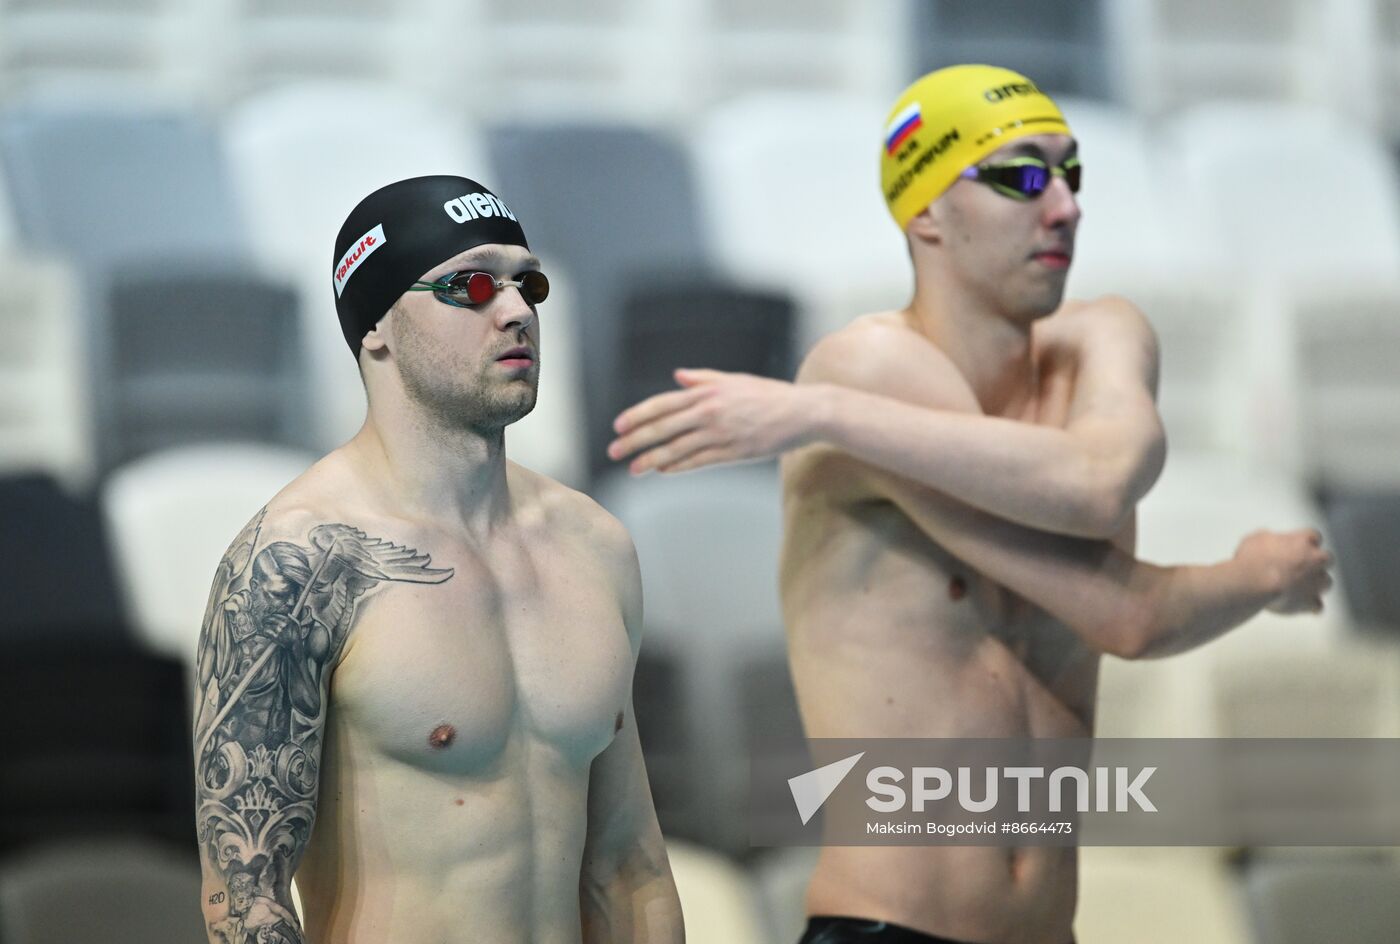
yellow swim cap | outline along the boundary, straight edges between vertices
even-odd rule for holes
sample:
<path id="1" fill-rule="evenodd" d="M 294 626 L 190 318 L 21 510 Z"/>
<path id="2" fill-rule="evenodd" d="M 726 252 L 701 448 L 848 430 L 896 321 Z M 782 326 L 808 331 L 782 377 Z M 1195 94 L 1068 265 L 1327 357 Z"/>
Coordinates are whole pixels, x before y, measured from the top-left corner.
<path id="1" fill-rule="evenodd" d="M 917 80 L 902 93 L 889 113 L 881 159 L 881 185 L 888 206 L 901 230 L 956 180 L 962 171 L 1014 139 L 1030 135 L 1050 133 L 1071 133 L 1057 105 L 1027 78 L 1011 70 L 987 65 L 957 65 L 934 71 Z"/>

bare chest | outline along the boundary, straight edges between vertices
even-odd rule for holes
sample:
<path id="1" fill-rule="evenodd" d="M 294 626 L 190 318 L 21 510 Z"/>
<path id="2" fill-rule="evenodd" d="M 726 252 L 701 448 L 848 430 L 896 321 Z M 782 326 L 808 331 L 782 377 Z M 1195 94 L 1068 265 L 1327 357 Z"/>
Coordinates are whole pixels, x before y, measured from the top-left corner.
<path id="1" fill-rule="evenodd" d="M 357 620 L 349 648 L 333 676 L 331 710 L 377 752 L 412 766 L 447 774 L 488 776 L 514 738 L 523 737 L 547 745 L 567 762 L 584 767 L 611 742 L 629 694 L 632 663 L 630 645 L 616 597 L 602 569 L 585 557 L 555 556 L 546 566 L 524 554 L 486 561 L 468 553 L 449 560 L 454 577 L 437 587 L 396 587 L 372 599 Z"/>

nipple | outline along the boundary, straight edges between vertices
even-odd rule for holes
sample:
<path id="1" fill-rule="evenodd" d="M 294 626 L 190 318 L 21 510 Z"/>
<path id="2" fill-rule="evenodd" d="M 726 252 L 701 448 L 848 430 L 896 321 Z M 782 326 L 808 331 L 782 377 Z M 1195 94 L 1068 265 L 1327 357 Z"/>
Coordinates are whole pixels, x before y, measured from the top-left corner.
<path id="1" fill-rule="evenodd" d="M 428 738 L 428 742 L 431 747 L 437 749 L 444 749 L 450 746 L 455 739 L 456 731 L 451 724 L 442 724 L 433 729 Z"/>
<path id="2" fill-rule="evenodd" d="M 960 576 L 955 575 L 950 580 L 948 590 L 950 599 L 954 601 L 959 601 L 966 595 L 967 589 L 966 581 Z"/>

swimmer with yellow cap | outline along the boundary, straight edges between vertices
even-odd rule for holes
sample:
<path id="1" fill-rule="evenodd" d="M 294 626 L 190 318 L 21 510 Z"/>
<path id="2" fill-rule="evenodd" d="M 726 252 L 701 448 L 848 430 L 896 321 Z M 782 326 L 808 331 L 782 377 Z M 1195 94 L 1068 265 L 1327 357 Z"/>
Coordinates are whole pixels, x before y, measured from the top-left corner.
<path id="1" fill-rule="evenodd" d="M 913 83 L 899 96 L 887 115 L 879 158 L 882 193 L 891 216 L 907 236 L 915 270 L 917 300 L 912 310 L 974 305 L 999 318 L 1011 318 L 1024 325 L 1050 314 L 1061 305 L 1080 215 L 1076 197 L 1082 177 L 1077 144 L 1059 107 L 1031 79 L 1008 69 L 985 65 L 959 65 L 932 72 Z"/>
<path id="2" fill-rule="evenodd" d="M 860 316 L 812 347 L 793 382 L 706 370 L 677 371 L 681 389 L 654 396 L 619 415 L 612 457 L 631 457 L 632 471 L 677 471 L 782 454 L 784 524 L 780 584 L 789 655 L 804 728 L 812 739 L 869 738 L 867 755 L 847 758 L 845 785 L 869 783 L 879 764 L 917 762 L 876 750 L 882 739 L 919 739 L 926 748 L 986 737 L 1024 746 L 1031 740 L 1092 737 L 1100 659 L 1171 655 L 1208 642 L 1263 609 L 1293 614 L 1320 610 L 1328 559 L 1315 532 L 1251 533 L 1230 558 L 1211 565 L 1159 568 L 1134 556 L 1136 507 L 1162 470 L 1166 443 L 1155 403 L 1159 350 L 1144 314 L 1121 297 L 1065 302 L 1065 283 L 1079 223 L 1077 145 L 1060 111 L 1032 80 L 1006 69 L 967 64 L 934 72 L 911 85 L 892 106 L 879 146 L 885 199 L 908 241 L 916 288 L 907 306 Z M 871 845 L 866 790 L 838 788 L 823 804 L 826 833 L 807 832 L 794 841 L 824 843 L 808 889 L 805 944 L 1068 944 L 1074 937 L 1077 852 L 1027 834 L 940 842 L 934 830 L 966 815 L 954 799 L 933 800 L 905 780 L 895 809 L 883 818 L 899 845 Z M 986 821 L 1025 821 L 1008 786 Z M 974 784 L 1001 772 L 990 766 L 973 772 Z"/>
<path id="3" fill-rule="evenodd" d="M 895 103 L 888 118 L 881 158 L 881 184 L 887 205 L 901 229 L 954 183 L 971 166 L 1016 140 L 1030 136 L 1071 134 L 1058 106 L 1029 79 L 1010 70 L 986 65 L 958 65 L 930 73 L 909 86 Z"/>

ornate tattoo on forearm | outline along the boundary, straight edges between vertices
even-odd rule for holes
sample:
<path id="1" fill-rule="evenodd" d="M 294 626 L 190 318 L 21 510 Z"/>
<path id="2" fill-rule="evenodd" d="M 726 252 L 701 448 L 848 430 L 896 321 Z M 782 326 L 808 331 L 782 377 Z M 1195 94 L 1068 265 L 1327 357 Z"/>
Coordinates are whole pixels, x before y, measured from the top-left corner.
<path id="1" fill-rule="evenodd" d="M 281 540 L 257 546 L 265 509 L 237 537 L 219 564 L 204 620 L 198 655 L 195 736 L 198 841 L 208 862 L 225 878 L 227 893 L 226 915 L 209 925 L 210 939 L 228 944 L 302 944 L 303 936 L 289 897 L 292 873 L 314 825 L 326 677 L 353 626 L 358 600 L 387 582 L 438 584 L 451 578 L 453 570 L 430 568 L 431 556 L 376 538 L 345 524 L 324 524 L 311 529 L 306 545 Z M 215 894 L 209 904 L 223 903 L 223 894 Z"/>

